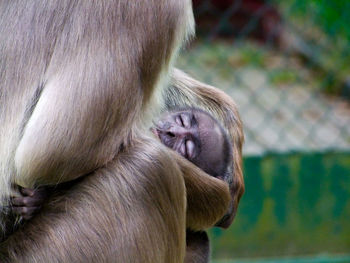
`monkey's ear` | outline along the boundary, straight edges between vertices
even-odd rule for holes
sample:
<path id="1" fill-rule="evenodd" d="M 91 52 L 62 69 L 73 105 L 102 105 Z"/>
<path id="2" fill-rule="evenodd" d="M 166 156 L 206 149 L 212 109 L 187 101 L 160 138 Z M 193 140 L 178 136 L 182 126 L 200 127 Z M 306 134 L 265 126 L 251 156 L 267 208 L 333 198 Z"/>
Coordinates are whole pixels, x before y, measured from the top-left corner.
<path id="1" fill-rule="evenodd" d="M 214 226 L 225 214 L 228 210 L 231 199 L 229 185 L 225 182 L 209 175 L 193 164 L 175 152 L 172 153 L 174 160 L 178 163 L 183 174 L 186 188 L 187 204 L 187 228 L 194 230 L 202 230 Z"/>

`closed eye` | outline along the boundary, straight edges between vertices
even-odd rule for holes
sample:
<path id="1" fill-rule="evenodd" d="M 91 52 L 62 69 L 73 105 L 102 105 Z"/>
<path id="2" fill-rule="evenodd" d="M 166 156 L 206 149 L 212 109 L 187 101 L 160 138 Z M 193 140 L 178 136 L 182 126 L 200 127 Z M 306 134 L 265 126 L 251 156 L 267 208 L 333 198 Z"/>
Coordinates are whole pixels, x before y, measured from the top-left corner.
<path id="1" fill-rule="evenodd" d="M 187 113 L 183 113 L 181 114 L 180 115 L 181 121 L 183 125 L 183 127 L 188 128 L 192 127 L 191 126 L 191 115 L 190 115 Z"/>
<path id="2" fill-rule="evenodd" d="M 181 114 L 180 114 L 176 116 L 175 120 L 176 122 L 179 126 L 184 127 L 184 124 Z"/>

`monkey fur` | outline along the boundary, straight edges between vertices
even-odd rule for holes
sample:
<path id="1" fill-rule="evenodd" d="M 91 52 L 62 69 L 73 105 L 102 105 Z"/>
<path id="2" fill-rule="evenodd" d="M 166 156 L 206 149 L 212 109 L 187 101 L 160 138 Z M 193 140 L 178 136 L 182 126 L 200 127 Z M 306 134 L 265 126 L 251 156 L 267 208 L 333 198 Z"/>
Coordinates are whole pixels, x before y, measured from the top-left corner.
<path id="1" fill-rule="evenodd" d="M 166 108 L 172 105 L 170 90 L 162 90 L 178 48 L 194 29 L 190 0 L 138 1 L 119 0 L 85 1 L 81 0 L 43 1 L 14 1 L 0 2 L 0 119 L 0 189 L 2 208 L 6 207 L 13 183 L 27 188 L 75 180 L 68 189 L 55 193 L 36 217 L 19 229 L 0 245 L 0 262 L 105 262 L 183 262 L 185 254 L 185 229 L 200 230 L 213 226 L 228 211 L 221 226 L 226 227 L 231 223 L 244 187 L 240 161 L 242 137 L 240 121 L 235 106 L 218 90 L 202 85 L 176 70 L 171 77 L 173 88 L 177 86 L 184 102 L 197 98 L 203 107 L 220 119 L 230 135 L 235 135 L 233 176 L 222 181 L 207 175 L 182 157 L 177 156 L 145 132 L 154 110 L 153 103 L 164 95 Z M 217 103 L 210 96 L 217 96 Z"/>
<path id="2" fill-rule="evenodd" d="M 176 171 L 181 170 L 183 175 L 187 193 L 187 205 L 186 228 L 195 233 L 193 238 L 188 235 L 189 249 L 186 253 L 186 262 L 195 262 L 192 258 L 209 258 L 202 253 L 208 245 L 207 241 L 196 238 L 196 231 L 202 230 L 214 225 L 222 215 L 215 217 L 217 207 L 228 201 L 221 198 L 225 185 L 219 185 L 221 181 L 202 173 L 200 169 L 177 154 L 167 149 L 157 141 L 147 137 L 149 148 L 145 148 L 146 143 L 142 142 L 142 148 L 118 156 L 118 160 L 123 160 L 123 166 L 118 162 L 113 164 L 113 168 L 105 169 L 82 178 L 63 192 L 56 192 L 39 213 L 0 246 L 0 255 L 1 262 L 26 262 L 29 258 L 43 263 L 48 257 L 54 262 L 70 261 L 83 262 L 97 262 L 115 262 L 131 262 L 128 254 L 122 254 L 119 249 L 113 254 L 109 254 L 111 249 L 121 242 L 121 233 L 127 233 L 130 225 L 121 218 L 120 209 L 128 214 L 130 208 L 146 208 L 143 199 L 152 193 L 150 189 L 141 191 L 145 186 L 142 181 L 133 182 L 132 178 L 120 175 L 120 170 L 127 174 L 123 169 L 131 169 L 143 175 L 136 177 L 148 179 L 153 162 L 146 162 L 152 156 L 146 151 L 157 148 L 159 152 L 153 154 L 155 160 L 170 157 L 171 161 L 166 163 L 165 170 L 158 179 L 165 180 L 164 175 L 172 169 L 172 179 L 176 178 Z M 230 185 L 232 197 L 227 219 L 230 223 L 236 211 L 239 199 L 243 193 L 244 187 L 241 166 L 241 148 L 243 141 L 242 128 L 236 106 L 228 96 L 219 90 L 201 83 L 176 70 L 177 75 L 173 74 L 170 88 L 165 91 L 180 94 L 177 101 L 187 104 L 188 99 L 197 101 L 203 109 L 211 108 L 211 112 L 214 116 L 222 121 L 223 126 L 231 137 L 234 155 L 233 168 L 238 167 L 226 180 Z M 156 228 L 155 232 L 159 235 L 167 231 L 159 231 L 159 222 L 152 216 L 151 226 L 142 226 L 138 229 L 139 237 L 132 242 L 144 242 L 145 247 L 149 244 L 158 244 L 158 240 L 144 240 L 144 231 L 148 232 L 152 226 Z M 143 257 L 142 250 L 134 255 L 140 255 L 134 262 L 165 262 L 148 252 L 149 259 Z M 167 183 L 167 193 L 173 193 L 174 187 L 174 182 Z M 168 258 L 166 262 L 183 262 L 177 257 L 171 259 L 173 255 Z M 135 160 L 140 160 L 141 151 L 145 164 L 145 168 Z M 122 189 L 125 184 L 134 190 L 137 194 Z M 154 215 L 147 210 L 154 206 L 149 201 L 145 214 Z M 89 244 L 79 244 L 81 234 Z M 158 249 L 156 254 L 162 254 L 162 249 L 168 250 L 168 245 Z M 173 211 L 172 215 L 179 221 L 179 211 Z M 164 188 L 164 181 L 151 189 Z M 126 253 L 128 244 L 124 241 L 122 250 Z M 135 198 L 141 199 L 142 207 L 138 207 Z M 170 219 L 169 210 L 162 217 Z M 138 218 L 143 214 L 135 212 L 134 217 Z M 161 202 L 169 201 L 160 196 Z M 166 99 L 167 105 L 171 105 L 170 99 Z M 173 95 L 165 94 L 164 97 L 169 97 Z M 80 250 L 71 249 L 78 246 Z M 56 246 L 48 246 L 51 242 Z M 171 231 L 166 235 L 168 239 Z M 159 245 L 164 244 L 164 239 Z M 123 179 L 124 183 L 119 181 Z"/>

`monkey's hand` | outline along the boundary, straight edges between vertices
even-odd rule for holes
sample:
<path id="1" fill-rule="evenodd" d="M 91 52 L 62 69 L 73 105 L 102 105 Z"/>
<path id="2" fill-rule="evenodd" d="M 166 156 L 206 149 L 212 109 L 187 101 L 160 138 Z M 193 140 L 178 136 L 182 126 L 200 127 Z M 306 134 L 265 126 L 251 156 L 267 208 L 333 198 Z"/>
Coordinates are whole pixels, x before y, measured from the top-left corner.
<path id="1" fill-rule="evenodd" d="M 12 207 L 12 212 L 16 215 L 17 215 L 21 216 L 24 220 L 28 220 L 32 218 L 40 209 L 43 203 L 48 196 L 49 194 L 49 188 L 47 187 L 42 187 L 34 189 L 25 188 L 19 187 L 19 191 L 21 195 L 21 196 L 12 197 L 11 199 Z"/>

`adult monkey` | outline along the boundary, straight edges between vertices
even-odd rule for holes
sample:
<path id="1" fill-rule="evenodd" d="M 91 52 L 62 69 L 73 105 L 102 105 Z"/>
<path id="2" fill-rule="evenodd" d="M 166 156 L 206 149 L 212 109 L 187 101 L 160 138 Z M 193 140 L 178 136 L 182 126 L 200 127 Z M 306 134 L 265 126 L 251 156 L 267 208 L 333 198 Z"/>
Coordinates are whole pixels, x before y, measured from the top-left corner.
<path id="1" fill-rule="evenodd" d="M 139 1 L 117 0 L 89 1 L 80 0 L 48 1 L 38 0 L 22 1 L 0 1 L 0 106 L 0 157 L 0 202 L 5 205 L 11 190 L 11 182 L 25 187 L 69 181 L 96 170 L 112 161 L 118 154 L 121 149 L 126 149 L 135 142 L 134 138 L 142 127 L 142 123 L 149 123 L 150 105 L 155 99 L 179 46 L 193 30 L 193 20 L 190 0 L 143 0 Z"/>
<path id="2" fill-rule="evenodd" d="M 228 199 L 225 195 L 226 185 L 214 178 L 203 175 L 203 182 L 208 186 L 217 185 L 209 196 L 215 197 L 209 203 L 220 212 L 211 211 L 209 217 L 206 208 L 192 213 L 191 202 L 201 199 L 200 187 L 196 190 L 195 168 L 180 158 L 178 164 L 168 157 L 167 150 L 151 138 L 139 135 L 151 101 L 161 83 L 162 73 L 166 73 L 177 47 L 184 37 L 192 21 L 189 1 L 168 0 L 164 1 L 104 1 L 94 2 L 78 1 L 1 1 L 0 6 L 0 75 L 1 79 L 0 178 L 3 204 L 10 193 L 10 183 L 14 182 L 27 187 L 71 180 L 87 173 L 92 173 L 75 184 L 63 194 L 56 196 L 36 219 L 1 245 L 6 254 L 2 260 L 22 260 L 45 261 L 49 258 L 55 261 L 124 261 L 131 260 L 146 262 L 180 262 L 184 255 L 185 210 L 185 191 L 181 175 L 184 174 L 189 200 L 187 226 L 195 230 L 210 226 L 221 217 Z M 39 232 L 47 235 L 38 237 Z"/>

